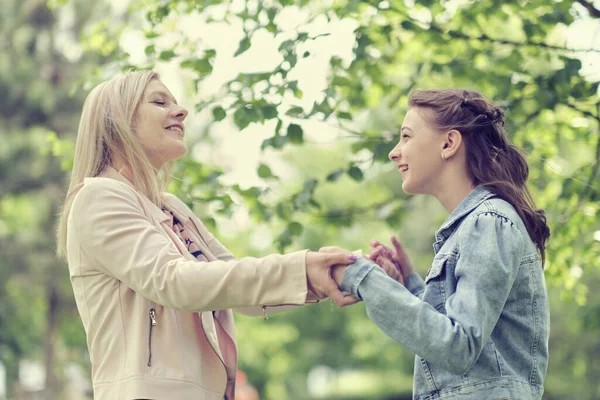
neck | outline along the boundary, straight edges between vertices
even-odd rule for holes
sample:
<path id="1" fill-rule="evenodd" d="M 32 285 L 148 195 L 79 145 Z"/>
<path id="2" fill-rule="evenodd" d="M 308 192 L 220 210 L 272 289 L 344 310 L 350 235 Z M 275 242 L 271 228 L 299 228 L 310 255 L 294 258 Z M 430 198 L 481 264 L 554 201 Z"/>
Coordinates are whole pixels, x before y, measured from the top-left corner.
<path id="1" fill-rule="evenodd" d="M 437 190 L 433 194 L 447 211 L 450 214 L 475 187 L 468 175 L 466 169 L 456 169 L 460 166 L 456 165 L 446 170 L 446 173 L 441 175 Z"/>
<path id="2" fill-rule="evenodd" d="M 447 189 L 435 196 L 450 215 L 456 208 L 475 187 L 469 182 L 453 182 Z"/>
<path id="3" fill-rule="evenodd" d="M 129 167 L 124 163 L 119 160 L 116 160 L 111 166 L 119 173 L 129 180 L 131 182 L 133 182 L 133 175 Z"/>

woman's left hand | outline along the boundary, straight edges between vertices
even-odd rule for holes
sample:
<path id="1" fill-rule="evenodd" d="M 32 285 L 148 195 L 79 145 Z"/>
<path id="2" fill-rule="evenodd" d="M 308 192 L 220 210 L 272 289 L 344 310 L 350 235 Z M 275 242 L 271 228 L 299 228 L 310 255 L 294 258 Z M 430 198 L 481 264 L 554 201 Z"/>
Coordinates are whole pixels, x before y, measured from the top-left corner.
<path id="1" fill-rule="evenodd" d="M 343 276 L 345 271 L 347 267 L 346 265 L 335 265 L 331 267 L 331 276 L 338 286 L 341 287 Z M 348 254 L 348 256 L 352 255 L 353 253 L 349 251 L 339 247 L 335 246 L 327 246 L 319 249 L 319 252 L 324 253 L 338 253 L 343 252 Z"/>

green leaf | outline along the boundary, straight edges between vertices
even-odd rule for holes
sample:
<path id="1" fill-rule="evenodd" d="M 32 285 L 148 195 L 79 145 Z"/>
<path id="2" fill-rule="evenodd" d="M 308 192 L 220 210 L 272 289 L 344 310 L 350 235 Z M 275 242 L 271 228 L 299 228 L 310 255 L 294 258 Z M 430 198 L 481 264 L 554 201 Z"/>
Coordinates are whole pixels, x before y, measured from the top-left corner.
<path id="1" fill-rule="evenodd" d="M 268 147 L 272 147 L 276 149 L 280 149 L 281 148 L 287 143 L 288 139 L 286 136 L 282 136 L 278 134 L 276 134 L 276 135 L 270 138 L 263 140 L 263 141 L 261 145 L 261 150 L 263 150 Z"/>
<path id="2" fill-rule="evenodd" d="M 326 180 L 330 182 L 333 182 L 338 180 L 346 171 L 344 169 L 340 169 L 338 170 L 333 172 L 328 175 L 327 174 Z"/>
<path id="3" fill-rule="evenodd" d="M 165 50 L 167 51 L 162 51 L 159 56 L 159 60 L 160 59 L 164 61 L 167 61 L 171 59 L 176 56 L 175 52 L 172 50 Z"/>
<path id="4" fill-rule="evenodd" d="M 350 177 L 356 181 L 360 181 L 364 178 L 362 170 L 358 167 L 354 165 L 352 165 L 348 170 L 347 172 Z"/>
<path id="5" fill-rule="evenodd" d="M 284 220 L 285 220 L 289 219 L 292 213 L 292 207 L 287 203 L 278 203 L 276 207 L 276 213 L 278 217 Z"/>
<path id="6" fill-rule="evenodd" d="M 259 116 L 256 110 L 250 106 L 244 106 L 237 109 L 234 114 L 233 118 L 236 125 L 240 130 L 242 130 L 247 127 L 250 123 L 259 121 Z"/>
<path id="7" fill-rule="evenodd" d="M 273 119 L 277 117 L 278 116 L 278 112 L 276 107 L 272 105 L 268 105 L 261 108 L 261 110 L 262 114 L 265 119 Z"/>
<path id="8" fill-rule="evenodd" d="M 276 240 L 276 242 L 278 245 L 278 251 L 282 253 L 286 251 L 284 250 L 292 244 L 292 234 L 286 229 L 285 231 L 280 234 Z"/>
<path id="9" fill-rule="evenodd" d="M 279 47 L 278 50 L 281 51 L 285 50 L 287 52 L 291 51 L 293 49 L 294 45 L 295 42 L 292 40 L 286 40 L 282 42 Z"/>
<path id="10" fill-rule="evenodd" d="M 336 114 L 338 119 L 341 119 L 352 120 L 352 115 L 348 112 L 339 112 Z"/>
<path id="11" fill-rule="evenodd" d="M 289 222 L 287 229 L 291 234 L 292 236 L 296 236 L 300 235 L 303 231 L 303 225 L 297 222 L 291 222 L 290 224 Z"/>
<path id="12" fill-rule="evenodd" d="M 212 113 L 215 121 L 217 121 L 217 122 L 222 120 L 226 117 L 227 113 L 226 112 L 221 106 L 216 106 L 218 107 L 213 108 Z"/>
<path id="13" fill-rule="evenodd" d="M 283 147 L 287 142 L 288 141 L 288 137 L 279 135 L 277 135 L 272 138 L 272 147 L 279 149 Z"/>
<path id="14" fill-rule="evenodd" d="M 235 53 L 234 52 L 234 57 L 236 57 L 249 49 L 251 44 L 250 40 L 251 39 L 247 36 L 240 41 L 239 46 Z"/>
<path id="15" fill-rule="evenodd" d="M 301 126 L 296 124 L 291 124 L 288 126 L 287 133 L 287 137 L 291 143 L 298 144 L 304 143 L 303 142 L 303 130 Z"/>
<path id="16" fill-rule="evenodd" d="M 417 26 L 411 21 L 407 20 L 403 21 L 401 23 L 402 28 L 406 30 L 416 30 Z"/>
<path id="17" fill-rule="evenodd" d="M 300 116 L 303 112 L 304 111 L 302 107 L 298 106 L 293 106 L 295 107 L 292 107 L 287 111 L 285 115 L 296 117 Z"/>
<path id="18" fill-rule="evenodd" d="M 267 178 L 272 177 L 274 176 L 269 166 L 266 165 L 261 163 L 258 168 L 257 171 L 259 177 L 263 178 Z"/>

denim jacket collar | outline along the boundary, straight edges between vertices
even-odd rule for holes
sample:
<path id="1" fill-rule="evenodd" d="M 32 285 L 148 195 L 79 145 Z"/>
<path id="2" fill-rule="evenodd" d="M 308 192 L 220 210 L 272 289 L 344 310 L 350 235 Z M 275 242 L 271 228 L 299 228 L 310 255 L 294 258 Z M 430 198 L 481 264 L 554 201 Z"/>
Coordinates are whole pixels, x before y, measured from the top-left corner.
<path id="1" fill-rule="evenodd" d="M 457 223 L 486 200 L 494 196 L 494 194 L 482 186 L 477 186 L 466 196 L 445 221 L 436 233 L 435 237 L 436 241 L 433 246 L 436 253 L 441 248 L 443 244 L 453 232 Z"/>

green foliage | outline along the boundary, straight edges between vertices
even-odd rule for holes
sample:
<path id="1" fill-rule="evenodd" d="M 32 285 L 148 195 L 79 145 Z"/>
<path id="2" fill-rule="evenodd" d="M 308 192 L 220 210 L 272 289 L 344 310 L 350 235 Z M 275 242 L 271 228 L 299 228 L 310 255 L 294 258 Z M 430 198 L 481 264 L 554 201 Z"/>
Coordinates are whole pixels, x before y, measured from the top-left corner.
<path id="1" fill-rule="evenodd" d="M 90 84 L 120 69 L 174 65 L 191 78 L 196 111 L 207 110 L 210 123 L 229 121 L 245 134 L 258 125 L 270 134 L 260 144 L 265 154 L 279 152 L 293 171 L 293 179 L 276 165 L 263 160 L 250 167 L 264 184 L 251 186 L 225 179 L 226 166 L 194 158 L 194 149 L 209 145 L 208 134 L 191 146 L 189 155 L 177 165 L 170 189 L 195 209 L 213 232 L 242 210 L 251 218 L 234 236 L 217 235 L 239 256 L 331 245 L 367 250 L 369 240 L 399 233 L 421 273 L 428 269 L 433 233 L 446 216 L 436 202 L 405 196 L 400 187 L 398 175 L 384 167 L 406 108 L 408 92 L 415 87 L 461 87 L 478 90 L 499 103 L 507 111 L 508 129 L 512 141 L 526 150 L 530 167 L 529 185 L 538 206 L 545 210 L 553 234 L 548 246 L 546 276 L 550 284 L 553 317 L 550 367 L 545 399 L 593 399 L 600 393 L 596 338 L 600 327 L 599 295 L 593 290 L 600 276 L 600 190 L 598 180 L 600 165 L 600 104 L 597 79 L 584 76 L 580 56 L 596 52 L 565 50 L 561 30 L 583 16 L 599 17 L 575 3 L 562 0 L 458 2 L 455 9 L 447 1 L 339 1 L 326 3 L 295 0 L 232 2 L 220 0 L 133 1 L 128 13 L 144 16 L 144 62 L 134 62 L 119 46 L 118 37 L 124 30 L 137 28 L 136 23 L 120 22 L 102 8 L 77 0 L 52 0 L 47 5 L 9 1 L 0 17 L 0 29 L 7 39 L 0 65 L 0 140 L 0 247 L 4 263 L 0 268 L 0 359 L 7 364 L 13 382 L 20 357 L 40 357 L 52 315 L 58 315 L 56 347 L 66 349 L 57 364 L 84 359 L 84 336 L 70 292 L 66 267 L 53 256 L 52 224 L 59 209 L 72 160 L 74 138 L 83 97 Z M 366 319 L 362 305 L 335 311 L 326 302 L 262 320 L 239 317 L 240 365 L 265 398 L 309 398 L 305 383 L 308 372 L 317 365 L 363 371 L 372 383 L 374 376 L 387 377 L 361 394 L 357 385 L 354 398 L 390 398 L 409 394 L 413 355 L 391 341 Z M 256 49 L 255 38 L 267 34 L 280 58 L 264 70 L 238 73 L 212 95 L 203 96 L 198 88 L 215 74 L 221 52 L 180 31 L 175 41 L 161 40 L 166 32 L 173 32 L 179 18 L 206 14 L 205 23 L 241 26 L 236 47 L 225 50 L 237 63 Z M 355 26 L 351 58 L 324 53 L 318 43 L 331 35 L 330 28 L 341 20 Z M 76 18 L 70 29 L 85 53 L 81 58 L 70 62 L 57 44 L 59 13 L 70 6 Z M 316 57 L 326 57 L 327 85 L 320 97 L 306 101 L 309 77 L 301 77 L 302 64 Z M 338 142 L 330 146 L 315 145 L 319 126 L 340 131 Z M 282 24 L 282 14 L 303 10 L 307 19 L 299 25 Z M 252 242 L 258 228 L 266 229 L 274 242 L 259 249 Z M 59 296 L 58 309 L 50 307 L 52 296 Z M 352 398 L 339 391 L 328 398 Z M 310 23 L 327 20 L 316 29 Z"/>

